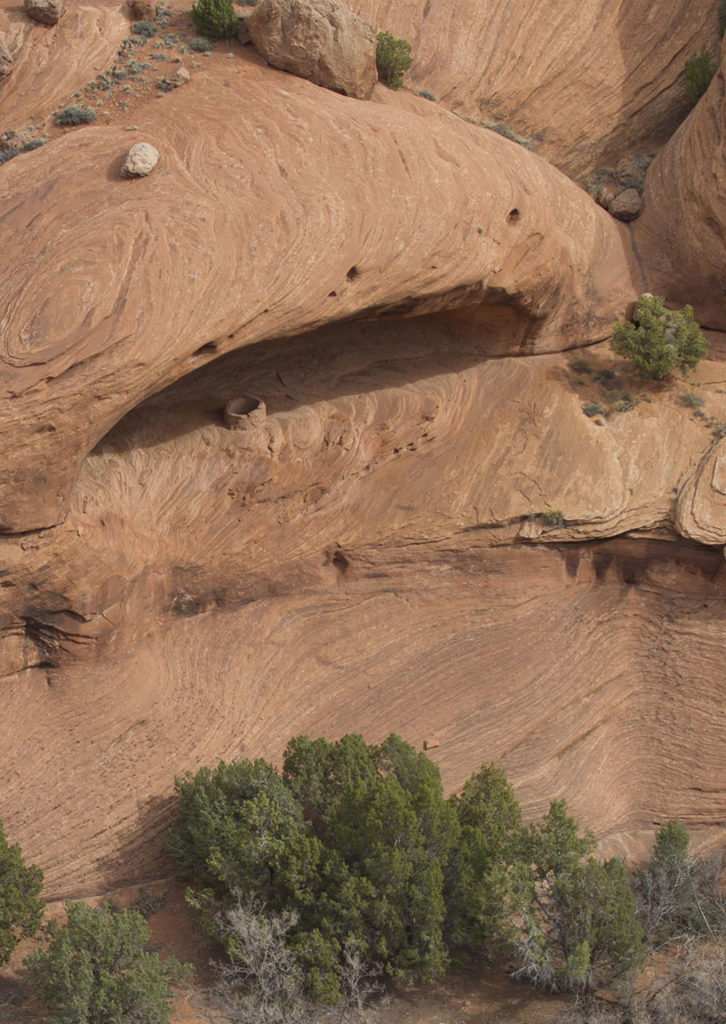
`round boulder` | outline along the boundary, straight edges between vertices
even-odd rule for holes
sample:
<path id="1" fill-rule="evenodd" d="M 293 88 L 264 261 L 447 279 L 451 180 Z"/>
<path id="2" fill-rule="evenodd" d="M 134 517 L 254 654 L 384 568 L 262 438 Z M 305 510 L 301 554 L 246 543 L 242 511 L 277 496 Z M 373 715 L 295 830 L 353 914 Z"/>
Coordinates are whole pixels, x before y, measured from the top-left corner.
<path id="1" fill-rule="evenodd" d="M 377 80 L 376 55 L 377 40 L 371 26 L 338 0 L 262 0 L 249 17 L 248 26 L 253 44 L 269 64 L 309 80 L 321 86 L 361 99 L 369 98 Z"/>
<path id="2" fill-rule="evenodd" d="M 624 221 L 631 221 L 635 219 L 640 215 L 642 208 L 642 199 L 640 193 L 634 188 L 628 188 L 618 193 L 608 206 L 608 212 L 617 219 Z"/>
<path id="3" fill-rule="evenodd" d="M 49 25 L 53 25 L 57 23 L 64 11 L 64 5 L 63 0 L 25 0 L 25 11 L 29 17 L 39 23 Z"/>
<path id="4" fill-rule="evenodd" d="M 141 177 L 150 174 L 157 165 L 159 158 L 159 151 L 152 145 L 144 141 L 131 146 L 121 171 L 123 177 Z"/>

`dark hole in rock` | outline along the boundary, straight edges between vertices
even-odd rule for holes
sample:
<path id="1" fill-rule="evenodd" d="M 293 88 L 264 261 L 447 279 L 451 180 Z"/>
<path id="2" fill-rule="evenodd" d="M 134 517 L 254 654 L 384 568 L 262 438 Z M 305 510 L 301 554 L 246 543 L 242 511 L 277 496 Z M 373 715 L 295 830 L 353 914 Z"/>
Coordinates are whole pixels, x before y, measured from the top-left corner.
<path id="1" fill-rule="evenodd" d="M 507 215 L 507 223 L 515 223 L 519 220 L 520 216 L 520 212 L 517 208 L 513 208 Z"/>
<path id="2" fill-rule="evenodd" d="M 212 354 L 217 352 L 217 342 L 211 342 L 203 345 L 194 352 L 193 355 L 195 357 L 201 357 L 207 355 Z"/>
<path id="3" fill-rule="evenodd" d="M 357 266 L 353 265 L 347 272 L 346 277 L 348 281 L 352 281 L 356 279 L 360 275 L 360 271 L 358 270 Z"/>
<path id="4" fill-rule="evenodd" d="M 328 297 L 337 297 L 337 292 L 334 290 L 329 293 Z"/>
<path id="5" fill-rule="evenodd" d="M 342 572 L 344 572 L 349 568 L 350 564 L 348 559 L 341 550 L 337 549 L 334 553 L 332 559 L 332 563 L 336 568 Z"/>

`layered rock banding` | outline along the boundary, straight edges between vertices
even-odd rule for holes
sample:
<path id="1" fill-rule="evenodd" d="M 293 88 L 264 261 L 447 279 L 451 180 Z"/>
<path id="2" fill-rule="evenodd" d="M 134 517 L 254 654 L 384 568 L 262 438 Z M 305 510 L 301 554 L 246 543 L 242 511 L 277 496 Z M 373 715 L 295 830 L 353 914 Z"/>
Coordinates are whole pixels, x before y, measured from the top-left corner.
<path id="1" fill-rule="evenodd" d="M 79 129 L 0 169 L 0 302 L 3 475 L 0 485 L 0 662 L 4 707 L 0 721 L 1 815 L 10 837 L 46 869 L 49 896 L 81 895 L 167 872 L 158 840 L 169 814 L 173 774 L 225 757 L 279 756 L 290 734 L 362 732 L 374 742 L 393 730 L 430 751 L 453 789 L 481 762 L 496 759 L 509 772 L 528 815 L 559 795 L 602 836 L 629 833 L 676 814 L 692 826 L 720 824 L 725 812 L 724 708 L 715 685 L 724 664 L 723 444 L 678 398 L 688 385 L 644 387 L 600 344 L 655 272 L 671 280 L 647 247 L 657 234 L 646 185 L 645 229 L 618 224 L 560 172 L 525 150 L 413 95 L 375 88 L 371 103 L 357 102 L 266 66 L 248 49 L 200 66 L 189 84 L 133 117 L 164 154 L 158 170 L 138 186 L 118 178 L 129 140 L 120 124 Z M 630 16 L 617 5 L 602 14 L 603 32 L 621 33 L 620 98 L 604 87 L 595 115 L 570 108 L 574 140 L 566 144 L 559 111 L 546 143 L 563 166 L 582 167 L 631 135 L 634 150 L 663 129 L 676 108 L 670 51 L 702 36 L 673 4 L 661 16 L 673 31 L 654 49 L 651 90 L 633 99 L 642 75 L 624 38 Z M 462 3 L 447 12 L 417 6 L 414 82 L 435 81 L 448 102 L 476 100 L 473 43 L 515 23 L 530 38 L 520 14 L 495 4 L 491 29 Z M 635 398 L 623 413 L 589 419 L 582 410 L 608 372 Z M 723 373 L 718 346 L 695 380 L 714 420 L 726 421 Z M 527 68 L 519 60 L 521 123 L 534 126 L 541 110 L 531 95 L 544 58 L 537 47 Z M 414 5 L 370 5 L 361 12 L 371 25 L 403 35 Z M 490 43 L 486 80 L 511 82 L 516 62 Z M 36 44 L 28 36 L 0 101 L 10 104 Z M 38 92 L 49 115 L 59 95 L 51 75 Z M 567 350 L 588 345 L 585 377 Z M 563 57 L 573 53 L 557 14 Z M 448 72 L 430 63 L 446 49 Z M 581 87 L 575 60 L 567 88 Z M 72 11 L 46 34 L 64 32 Z M 656 182 L 671 157 L 653 165 Z M 581 7 L 568 18 L 593 21 Z"/>

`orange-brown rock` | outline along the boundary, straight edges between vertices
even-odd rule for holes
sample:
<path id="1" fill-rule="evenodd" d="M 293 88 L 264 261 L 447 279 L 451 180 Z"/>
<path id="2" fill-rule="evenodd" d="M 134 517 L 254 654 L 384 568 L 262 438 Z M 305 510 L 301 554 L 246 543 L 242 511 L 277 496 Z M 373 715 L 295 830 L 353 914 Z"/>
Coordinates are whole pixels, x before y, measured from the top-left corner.
<path id="1" fill-rule="evenodd" d="M 445 4 L 421 0 L 357 0 L 352 6 L 378 31 L 387 29 L 413 43 L 414 64 L 406 79 L 412 88 L 431 90 L 442 104 L 461 114 L 484 120 L 505 122 L 568 173 L 579 177 L 634 150 L 643 151 L 664 144 L 690 108 L 684 92 L 684 60 L 706 43 L 713 51 L 718 47 L 717 0 L 702 0 L 686 5 L 679 0 L 668 0 L 655 8 L 650 2 L 621 0 L 608 4 L 554 4 L 547 0 L 535 0 L 525 5 L 496 0 L 483 4 L 477 0 L 451 0 Z"/>
<path id="2" fill-rule="evenodd" d="M 201 76 L 151 109 L 137 124 L 164 154 L 164 170 L 133 189 L 115 177 L 129 138 L 120 129 L 80 129 L 39 151 L 23 172 L 23 191 L 8 209 L 0 267 L 5 408 L 0 429 L 7 458 L 0 486 L 0 527 L 23 531 L 61 521 L 82 459 L 114 422 L 141 399 L 209 358 L 208 344 L 218 354 L 268 337 L 292 334 L 351 316 L 400 315 L 464 307 L 464 317 L 494 337 L 509 351 L 530 352 L 563 348 L 604 337 L 640 289 L 624 230 L 552 166 L 492 133 L 468 125 L 429 103 L 381 90 L 382 103 L 358 103 L 241 58 L 237 68 Z M 11 162 L 0 177 L 0 205 L 18 196 L 18 177 Z M 36 200 L 45 190 L 52 192 L 53 203 Z M 385 168 L 384 184 L 374 168 Z"/>
<path id="3" fill-rule="evenodd" d="M 263 0 L 247 19 L 247 27 L 252 41 L 264 58 L 273 66 L 293 73 L 324 87 L 361 99 L 369 99 L 377 80 L 376 57 L 376 38 L 370 26 L 339 0 Z"/>
<path id="4" fill-rule="evenodd" d="M 722 150 L 726 134 L 724 93 L 725 55 L 722 47 L 721 64 L 708 90 L 648 170 L 645 208 L 636 228 L 636 239 L 646 270 L 648 290 L 665 296 L 676 305 L 693 305 L 697 319 L 713 328 L 726 329 L 726 311 L 723 288 L 726 253 L 723 230 L 726 224 L 725 171 Z"/>

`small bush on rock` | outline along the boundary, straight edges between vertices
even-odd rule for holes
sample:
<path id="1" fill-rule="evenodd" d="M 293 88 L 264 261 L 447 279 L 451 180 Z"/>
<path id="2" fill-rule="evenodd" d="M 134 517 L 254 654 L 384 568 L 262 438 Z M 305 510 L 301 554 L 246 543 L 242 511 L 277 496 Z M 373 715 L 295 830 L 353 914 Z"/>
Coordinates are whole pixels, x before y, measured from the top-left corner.
<path id="1" fill-rule="evenodd" d="M 391 33 L 386 31 L 378 34 L 376 58 L 378 74 L 381 81 L 390 88 L 396 90 L 403 84 L 403 76 L 410 67 L 413 61 L 411 54 L 411 45 L 407 40 L 395 38 Z"/>
<path id="2" fill-rule="evenodd" d="M 237 16 L 234 9 L 234 0 L 197 0 L 192 9 L 191 14 L 192 20 L 197 31 L 210 39 L 232 37 L 236 34 L 238 26 Z"/>
<path id="3" fill-rule="evenodd" d="M 708 344 L 694 318 L 692 306 L 686 305 L 681 312 L 665 309 L 664 298 L 645 293 L 638 299 L 634 314 L 634 323 L 618 322 L 614 324 L 612 347 L 616 353 L 632 360 L 642 379 L 662 380 L 677 370 L 683 372 L 696 366 L 707 354 Z"/>
<path id="4" fill-rule="evenodd" d="M 686 94 L 691 103 L 695 105 L 707 89 L 717 69 L 704 43 L 699 54 L 694 54 L 685 64 L 686 84 Z"/>
<path id="5" fill-rule="evenodd" d="M 213 48 L 210 40 L 205 37 L 194 37 L 189 42 L 189 51 L 203 53 L 211 52 Z"/>
<path id="6" fill-rule="evenodd" d="M 82 124 L 87 124 L 95 122 L 96 118 L 96 114 L 94 109 L 90 107 L 84 108 L 79 103 L 68 107 L 56 114 L 56 124 L 63 126 L 76 126 Z"/>

